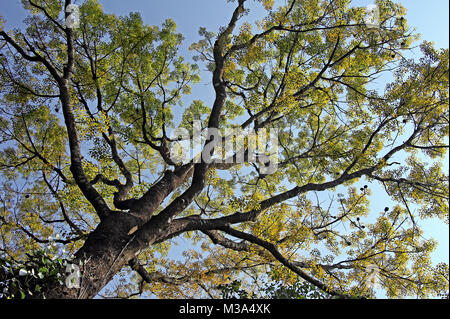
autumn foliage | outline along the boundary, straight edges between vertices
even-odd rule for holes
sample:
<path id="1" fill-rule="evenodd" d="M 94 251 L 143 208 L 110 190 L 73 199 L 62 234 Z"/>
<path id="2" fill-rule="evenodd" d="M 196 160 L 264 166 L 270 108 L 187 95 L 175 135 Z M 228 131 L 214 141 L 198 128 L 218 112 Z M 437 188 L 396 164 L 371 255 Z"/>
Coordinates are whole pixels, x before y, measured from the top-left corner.
<path id="1" fill-rule="evenodd" d="M 261 1 L 268 15 L 259 22 L 246 21 L 247 0 L 232 1 L 234 11 L 219 30 L 200 29 L 198 42 L 189 45 L 195 61 L 178 53 L 183 38 L 170 18 L 160 26 L 145 25 L 137 12 L 124 17 L 105 13 L 96 0 L 85 0 L 80 6 L 80 27 L 66 28 L 63 13 L 71 0 L 21 0 L 29 13 L 24 30 L 7 30 L 0 26 L 0 244 L 1 256 L 0 282 L 9 282 L 3 296 L 62 298 L 93 298 L 99 294 L 125 297 L 154 295 L 161 298 L 221 297 L 225 286 L 238 280 L 249 296 L 257 296 L 261 282 L 280 289 L 282 295 L 292 287 L 315 287 L 317 296 L 342 297 L 374 297 L 377 290 L 392 298 L 407 296 L 434 297 L 448 291 L 448 265 L 430 260 L 437 242 L 424 234 L 420 224 L 429 217 L 448 223 L 448 172 L 442 166 L 449 146 L 448 49 L 436 50 L 430 42 L 419 43 L 404 17 L 406 9 L 390 0 L 378 1 L 379 27 L 370 29 L 364 22 L 366 9 L 352 6 L 345 0 L 322 1 L 314 0 Z M 170 156 L 171 144 L 170 131 L 180 126 L 192 131 L 193 120 L 201 120 L 203 128 L 277 129 L 279 150 L 277 172 L 267 175 L 260 173 L 262 163 L 249 161 L 246 153 L 246 163 L 202 162 L 175 163 Z M 211 106 L 196 96 L 191 104 L 182 104 L 202 75 L 211 78 L 210 90 L 216 96 Z M 67 257 L 81 269 L 81 288 L 68 288 L 58 273 L 64 274 Z M 391 200 L 383 212 L 369 209 L 377 186 Z M 182 260 L 174 258 L 171 248 L 184 251 Z"/>

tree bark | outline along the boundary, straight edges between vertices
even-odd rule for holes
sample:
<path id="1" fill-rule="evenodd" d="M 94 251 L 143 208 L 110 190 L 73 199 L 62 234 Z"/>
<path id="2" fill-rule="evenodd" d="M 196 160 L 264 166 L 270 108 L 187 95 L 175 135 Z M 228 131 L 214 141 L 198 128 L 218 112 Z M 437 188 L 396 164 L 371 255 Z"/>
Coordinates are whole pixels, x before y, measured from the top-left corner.
<path id="1" fill-rule="evenodd" d="M 80 288 L 69 288 L 66 284 L 52 283 L 45 292 L 45 298 L 94 298 L 114 276 L 119 271 L 129 262 L 128 258 L 129 254 L 123 254 L 133 235 L 128 233 L 139 223 L 139 219 L 131 214 L 121 213 L 117 213 L 109 216 L 100 222 L 95 230 L 91 233 L 81 249 L 76 254 L 73 264 L 79 265 L 83 261 L 83 265 L 80 267 L 81 275 Z"/>

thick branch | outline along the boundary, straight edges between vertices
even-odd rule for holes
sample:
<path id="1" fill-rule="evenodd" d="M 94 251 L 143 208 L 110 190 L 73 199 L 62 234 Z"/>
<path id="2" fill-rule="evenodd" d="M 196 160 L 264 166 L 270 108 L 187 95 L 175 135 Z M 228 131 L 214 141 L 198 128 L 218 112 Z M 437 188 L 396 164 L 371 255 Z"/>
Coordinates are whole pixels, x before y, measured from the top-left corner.
<path id="1" fill-rule="evenodd" d="M 219 229 L 233 236 L 247 241 L 262 247 L 270 252 L 274 258 L 280 262 L 289 269 L 295 273 L 300 277 L 305 280 L 309 282 L 320 289 L 331 295 L 336 296 L 342 298 L 351 298 L 351 296 L 335 291 L 330 288 L 320 281 L 309 275 L 297 266 L 295 263 L 291 262 L 281 254 L 274 244 L 261 239 L 253 235 L 239 231 L 227 226 L 224 226 Z"/>

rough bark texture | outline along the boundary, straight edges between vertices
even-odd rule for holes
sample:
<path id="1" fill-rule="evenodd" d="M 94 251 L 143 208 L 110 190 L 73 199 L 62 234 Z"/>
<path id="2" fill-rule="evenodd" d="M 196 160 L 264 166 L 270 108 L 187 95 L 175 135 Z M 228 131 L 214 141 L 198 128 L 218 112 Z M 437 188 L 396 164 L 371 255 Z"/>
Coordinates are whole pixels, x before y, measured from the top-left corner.
<path id="1" fill-rule="evenodd" d="M 122 212 L 111 212 L 91 184 L 85 177 L 81 164 L 81 154 L 74 120 L 70 105 L 66 81 L 61 80 L 60 84 L 61 94 L 61 101 L 68 130 L 72 164 L 71 169 L 76 181 L 83 193 L 96 209 L 101 221 L 95 230 L 91 233 L 81 249 L 76 254 L 75 264 L 83 260 L 81 288 L 77 289 L 58 285 L 49 288 L 46 295 L 50 298 L 92 298 L 125 266 L 143 249 L 158 240 L 169 226 L 175 216 L 184 210 L 202 190 L 204 186 L 206 173 L 209 165 L 203 162 L 194 165 L 188 164 L 177 168 L 173 171 L 167 171 L 162 179 L 152 187 L 138 200 L 122 200 L 116 195 L 115 204 L 119 209 L 129 209 L 128 213 Z M 224 44 L 228 36 L 234 29 L 237 19 L 244 10 L 243 5 L 245 1 L 240 0 L 238 5 L 227 28 L 217 39 L 214 48 L 214 55 L 216 62 L 216 67 L 213 73 L 213 80 L 216 96 L 208 125 L 209 128 L 217 128 L 222 109 L 226 99 L 226 86 L 222 79 L 224 66 Z M 152 218 L 154 211 L 158 209 L 163 200 L 193 174 L 191 186 L 156 216 Z M 68 67 L 65 71 L 64 78 L 70 78 L 70 73 L 73 66 L 73 53 L 69 57 Z M 68 51 L 73 52 L 71 34 L 67 33 Z M 206 145 L 213 140 L 207 139 Z"/>
<path id="2" fill-rule="evenodd" d="M 66 285 L 60 285 L 56 283 L 46 291 L 47 298 L 93 298 L 113 277 L 116 273 L 128 263 L 125 255 L 121 254 L 132 237 L 128 233 L 135 225 L 139 223 L 139 219 L 129 214 L 118 213 L 110 215 L 100 222 L 95 230 L 91 233 L 81 249 L 76 254 L 74 264 L 79 264 L 80 261 L 84 261 L 84 265 L 80 268 L 82 276 L 80 289 L 66 287 Z"/>

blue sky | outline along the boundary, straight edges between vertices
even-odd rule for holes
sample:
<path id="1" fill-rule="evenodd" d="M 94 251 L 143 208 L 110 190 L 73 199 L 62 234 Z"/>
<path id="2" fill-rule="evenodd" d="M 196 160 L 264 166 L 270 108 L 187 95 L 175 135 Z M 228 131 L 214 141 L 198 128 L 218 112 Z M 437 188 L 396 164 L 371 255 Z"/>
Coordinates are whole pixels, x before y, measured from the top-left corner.
<path id="1" fill-rule="evenodd" d="M 210 31 L 217 32 L 220 26 L 225 25 L 230 17 L 235 5 L 224 0 L 151 0 L 99 0 L 106 12 L 124 16 L 130 12 L 140 12 L 146 24 L 159 25 L 167 18 L 172 18 L 177 24 L 178 30 L 185 38 L 181 52 L 189 61 L 193 53 L 187 50 L 190 44 L 199 40 L 198 31 L 199 27 L 205 27 Z M 415 0 L 399 0 L 407 10 L 406 17 L 410 26 L 415 27 L 417 32 L 422 35 L 422 40 L 433 41 L 438 48 L 449 48 L 449 0 L 431 0 L 427 1 Z M 423 223 L 427 236 L 432 236 L 440 243 L 434 255 L 435 260 L 449 262 L 449 227 L 441 222 L 429 220 Z M 5 28 L 8 29 L 22 26 L 23 14 L 21 7 L 20 0 L 1 0 L 0 14 L 6 21 Z M 201 83 L 193 87 L 193 94 L 185 100 L 185 105 L 189 105 L 192 99 L 202 99 L 205 103 L 210 105 L 213 100 L 213 91 L 210 85 L 210 74 L 204 73 Z M 371 208 L 376 211 L 381 211 L 385 207 L 386 199 L 381 188 L 374 187 Z M 247 19 L 252 21 L 262 16 L 263 12 L 262 7 L 254 1 L 248 1 L 248 6 L 253 9 Z M 365 6 L 373 2 L 369 0 L 357 0 L 352 2 L 358 6 Z M 285 0 L 275 0 L 279 4 L 284 4 Z M 365 184 L 362 180 L 360 184 Z"/>
<path id="2" fill-rule="evenodd" d="M 223 0 L 154 0 L 150 1 L 144 0 L 100 0 L 105 11 L 119 15 L 128 13 L 132 11 L 141 13 L 146 23 L 156 25 L 160 25 L 165 19 L 170 17 L 176 21 L 179 30 L 186 38 L 186 46 L 198 38 L 197 33 L 199 25 L 215 31 L 228 20 L 233 9 L 233 4 Z M 424 39 L 431 40 L 439 47 L 449 47 L 449 0 L 431 0 L 427 1 L 411 0 L 401 0 L 401 4 L 408 9 L 407 18 L 410 25 L 415 26 Z M 24 14 L 21 9 L 20 0 L 1 0 L 0 14 L 7 19 L 7 27 L 14 27 L 20 24 Z M 256 4 L 254 0 L 248 3 L 258 13 L 252 12 L 250 18 L 262 14 L 261 6 Z M 353 4 L 364 6 L 373 2 L 369 0 L 355 0 Z M 277 3 L 284 3 L 284 0 L 276 0 Z"/>

